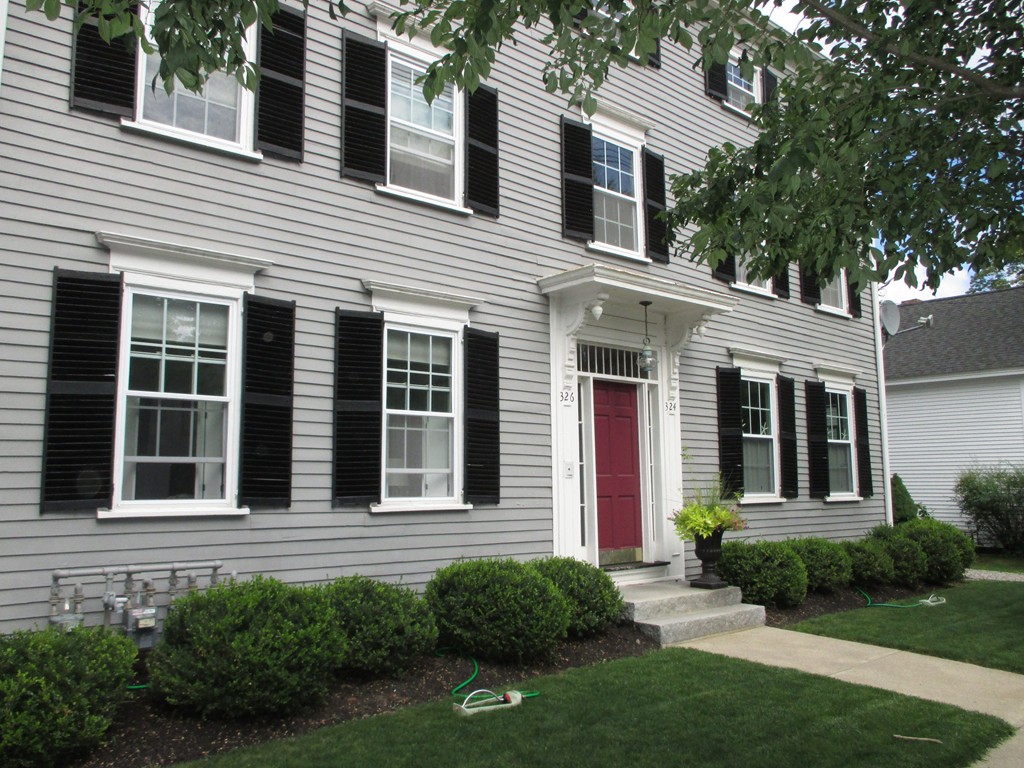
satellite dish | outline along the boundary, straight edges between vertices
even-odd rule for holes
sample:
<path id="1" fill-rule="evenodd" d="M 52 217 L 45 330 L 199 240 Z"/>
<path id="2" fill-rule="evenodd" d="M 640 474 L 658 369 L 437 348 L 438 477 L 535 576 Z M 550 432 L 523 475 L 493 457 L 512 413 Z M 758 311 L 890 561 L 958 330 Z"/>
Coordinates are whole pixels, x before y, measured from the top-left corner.
<path id="1" fill-rule="evenodd" d="M 899 330 L 900 324 L 900 313 L 899 306 L 894 302 L 890 300 L 885 300 L 880 303 L 880 315 L 882 327 L 890 337 L 896 335 Z"/>

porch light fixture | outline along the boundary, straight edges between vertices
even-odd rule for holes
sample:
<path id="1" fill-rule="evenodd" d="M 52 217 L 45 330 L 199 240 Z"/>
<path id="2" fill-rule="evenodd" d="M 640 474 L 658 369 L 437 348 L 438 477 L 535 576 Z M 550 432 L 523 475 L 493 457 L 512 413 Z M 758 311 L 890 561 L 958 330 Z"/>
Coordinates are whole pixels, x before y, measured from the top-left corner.
<path id="1" fill-rule="evenodd" d="M 650 340 L 648 328 L 648 308 L 653 302 L 646 300 L 639 302 L 644 308 L 644 313 L 645 335 L 643 341 L 643 346 L 637 357 L 637 364 L 640 370 L 646 373 L 653 372 L 657 367 L 658 361 L 654 351 L 650 345 Z"/>

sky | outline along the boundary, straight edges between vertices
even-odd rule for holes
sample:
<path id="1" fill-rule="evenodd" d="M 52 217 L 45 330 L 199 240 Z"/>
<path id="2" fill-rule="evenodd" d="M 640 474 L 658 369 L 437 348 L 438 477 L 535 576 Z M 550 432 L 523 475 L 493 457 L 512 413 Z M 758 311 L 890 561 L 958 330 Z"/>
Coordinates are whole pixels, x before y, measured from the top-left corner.
<path id="1" fill-rule="evenodd" d="M 892 300 L 898 304 L 909 299 L 926 300 L 961 295 L 967 292 L 970 280 L 969 271 L 960 269 L 944 276 L 936 292 L 926 288 L 911 288 L 901 281 L 879 286 L 879 300 Z M 780 8 L 768 7 L 762 8 L 776 24 L 788 30 L 795 30 L 802 19 L 800 15 L 787 10 L 795 4 L 792 0 Z M 923 281 L 923 268 L 917 271 L 919 286 Z"/>

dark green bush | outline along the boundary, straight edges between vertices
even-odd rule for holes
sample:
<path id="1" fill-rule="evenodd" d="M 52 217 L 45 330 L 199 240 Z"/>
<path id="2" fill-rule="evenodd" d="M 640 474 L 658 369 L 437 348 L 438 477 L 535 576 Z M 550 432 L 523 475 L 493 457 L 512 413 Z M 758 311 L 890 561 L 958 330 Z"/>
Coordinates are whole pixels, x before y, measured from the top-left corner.
<path id="1" fill-rule="evenodd" d="M 894 582 L 895 576 L 893 559 L 885 550 L 880 542 L 872 539 L 868 539 L 861 541 L 851 541 L 843 542 L 844 548 L 850 556 L 852 567 L 852 584 L 859 587 L 867 587 L 890 584 Z"/>
<path id="2" fill-rule="evenodd" d="M 973 543 L 968 536 L 950 524 L 932 519 L 920 519 L 903 524 L 900 528 L 900 533 L 917 542 L 925 553 L 927 563 L 925 578 L 929 583 L 942 584 L 962 579 L 965 569 L 974 561 L 974 548 Z"/>
<path id="3" fill-rule="evenodd" d="M 163 638 L 149 658 L 151 689 L 173 706 L 183 707 L 201 716 L 228 719 L 284 713 L 304 704 L 316 703 L 324 697 L 332 671 L 344 664 L 345 638 L 338 630 L 323 587 L 296 587 L 258 576 L 247 582 L 232 582 L 187 595 L 174 604 L 165 622 Z"/>
<path id="4" fill-rule="evenodd" d="M 407 670 L 416 658 L 435 651 L 438 634 L 434 618 L 424 600 L 408 587 L 380 582 L 366 577 L 356 575 L 339 579 L 325 588 L 328 600 L 333 609 L 338 626 L 347 641 L 347 650 L 343 664 L 343 671 L 369 675 L 389 675 Z"/>
<path id="5" fill-rule="evenodd" d="M 982 544 L 1000 547 L 1011 554 L 1024 556 L 1024 466 L 970 470 L 962 473 L 954 487 L 954 496 L 961 509 L 970 520 L 973 533 Z"/>
<path id="6" fill-rule="evenodd" d="M 44 768 L 67 765 L 72 757 L 85 752 L 100 743 L 126 693 L 132 675 L 136 652 L 134 644 L 124 636 L 98 629 L 75 629 L 68 632 L 54 628 L 42 631 L 17 633 L 0 637 L 0 764 L 8 768 Z"/>
<path id="7" fill-rule="evenodd" d="M 718 569 L 720 576 L 731 584 L 741 588 L 744 602 L 768 606 L 789 607 L 799 605 L 806 599 L 808 580 L 806 568 L 796 552 L 784 542 L 759 541 L 753 542 L 724 542 Z"/>
<path id="8" fill-rule="evenodd" d="M 894 523 L 898 525 L 904 522 L 928 516 L 926 508 L 914 501 L 903 481 L 898 474 L 894 474 L 891 479 L 892 498 Z"/>
<path id="9" fill-rule="evenodd" d="M 848 586 L 852 578 L 852 566 L 849 555 L 839 543 L 816 537 L 791 540 L 787 542 L 804 564 L 807 572 L 807 587 L 809 591 L 821 593 L 833 593 Z"/>
<path id="10" fill-rule="evenodd" d="M 568 602 L 570 610 L 569 634 L 578 637 L 585 637 L 600 633 L 621 618 L 624 606 L 621 594 L 607 573 L 592 565 L 571 557 L 552 557 L 535 561 L 531 563 L 543 576 L 552 582 Z"/>
<path id="11" fill-rule="evenodd" d="M 927 559 L 923 549 L 916 541 L 903 534 L 903 526 L 896 528 L 886 525 L 879 525 L 868 534 L 870 539 L 877 542 L 892 559 L 894 568 L 893 583 L 902 586 L 912 588 L 921 584 L 925 579 L 927 568 Z"/>
<path id="12" fill-rule="evenodd" d="M 425 588 L 425 597 L 437 621 L 440 644 L 466 654 L 498 661 L 517 661 L 548 657 L 560 640 L 566 637 L 570 614 L 569 604 L 556 587 L 533 567 L 510 559 L 457 561 L 437 571 Z"/>

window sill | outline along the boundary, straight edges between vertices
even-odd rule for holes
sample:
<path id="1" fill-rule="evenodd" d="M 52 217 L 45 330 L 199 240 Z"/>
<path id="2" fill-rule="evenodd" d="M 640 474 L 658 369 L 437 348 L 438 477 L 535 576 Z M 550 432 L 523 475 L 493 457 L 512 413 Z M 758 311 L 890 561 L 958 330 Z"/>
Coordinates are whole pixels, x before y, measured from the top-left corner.
<path id="1" fill-rule="evenodd" d="M 838 494 L 836 495 L 830 495 L 824 498 L 825 503 L 861 502 L 864 498 L 854 494 Z"/>
<path id="2" fill-rule="evenodd" d="M 442 512 L 459 512 L 473 510 L 473 504 L 465 504 L 449 500 L 444 500 L 436 502 L 431 502 L 420 500 L 411 499 L 403 500 L 387 501 L 370 505 L 369 510 L 373 514 L 396 513 Z"/>
<path id="3" fill-rule="evenodd" d="M 817 304 L 815 309 L 820 312 L 831 315 L 847 319 L 852 319 L 852 316 L 845 310 L 827 305 Z"/>
<path id="4" fill-rule="evenodd" d="M 730 103 L 726 99 L 721 99 L 720 103 L 723 109 L 732 113 L 744 119 L 750 123 L 753 119 L 752 115 L 749 112 Z"/>
<path id="5" fill-rule="evenodd" d="M 631 251 L 602 243 L 593 241 L 589 241 L 586 246 L 587 250 L 600 253 L 629 259 L 639 262 L 648 264 L 653 263 L 651 259 L 644 256 L 638 251 Z"/>
<path id="6" fill-rule="evenodd" d="M 753 495 L 751 496 L 742 496 L 739 501 L 739 505 L 742 506 L 768 504 L 780 504 L 784 503 L 788 500 L 779 496 L 767 496 Z"/>
<path id="7" fill-rule="evenodd" d="M 742 292 L 757 295 L 764 298 L 773 299 L 778 298 L 771 290 L 754 286 L 744 283 L 738 283 L 734 282 L 729 284 L 731 289 Z"/>
<path id="8" fill-rule="evenodd" d="M 374 187 L 378 193 L 389 196 L 410 201 L 435 208 L 446 210 L 459 215 L 468 217 L 474 214 L 473 210 L 462 206 L 452 201 L 427 195 L 403 188 L 378 184 Z"/>
<path id="9" fill-rule="evenodd" d="M 109 509 L 97 509 L 97 519 L 103 520 L 118 519 L 132 519 L 151 518 L 244 516 L 249 515 L 250 511 L 249 507 L 235 507 L 209 504 L 184 506 L 179 503 L 167 502 L 168 503 L 146 504 L 138 507 L 125 505 Z"/>
<path id="10" fill-rule="evenodd" d="M 239 146 L 211 141 L 197 134 L 179 132 L 156 124 L 137 122 L 123 118 L 121 122 L 122 129 L 135 133 L 149 135 L 181 144 L 196 147 L 253 162 L 260 162 L 264 159 L 262 153 L 243 149 Z"/>

